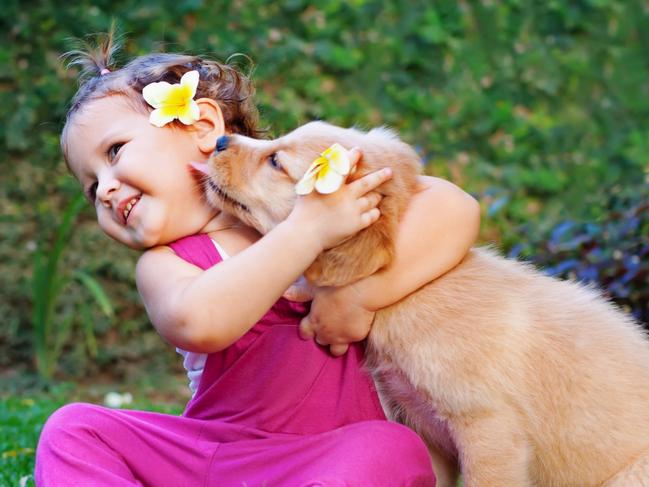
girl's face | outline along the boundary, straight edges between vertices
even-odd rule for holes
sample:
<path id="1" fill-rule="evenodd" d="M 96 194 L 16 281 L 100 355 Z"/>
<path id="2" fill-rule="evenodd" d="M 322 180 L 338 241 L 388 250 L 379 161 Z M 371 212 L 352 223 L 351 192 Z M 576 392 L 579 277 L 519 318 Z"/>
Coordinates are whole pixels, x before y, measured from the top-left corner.
<path id="1" fill-rule="evenodd" d="M 135 109 L 126 96 L 114 95 L 90 101 L 74 115 L 67 132 L 68 160 L 72 172 L 80 182 L 88 198 L 95 206 L 99 225 L 107 235 L 132 248 L 143 249 L 171 242 L 181 237 L 201 232 L 218 212 L 208 206 L 203 197 L 200 185 L 189 170 L 188 161 L 204 161 L 207 156 L 198 146 L 196 131 L 172 126 L 156 127 L 149 122 L 148 115 Z"/>

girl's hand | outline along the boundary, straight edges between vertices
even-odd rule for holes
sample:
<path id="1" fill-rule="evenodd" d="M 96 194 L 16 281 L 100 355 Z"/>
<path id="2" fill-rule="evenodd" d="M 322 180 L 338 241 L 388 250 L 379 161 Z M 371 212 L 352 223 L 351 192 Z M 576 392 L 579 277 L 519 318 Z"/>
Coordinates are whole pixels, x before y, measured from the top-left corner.
<path id="1" fill-rule="evenodd" d="M 323 287 L 315 288 L 310 314 L 301 320 L 300 327 L 300 334 L 303 339 L 310 339 L 315 338 L 316 342 L 322 345 L 329 345 L 331 354 L 335 356 L 342 355 L 347 352 L 350 343 L 360 341 L 366 338 L 370 331 L 375 312 L 368 310 L 361 305 L 359 295 L 353 284 L 348 286 L 338 287 Z"/>
<path id="2" fill-rule="evenodd" d="M 391 171 L 388 167 L 369 174 L 348 184 L 344 184 L 337 192 L 325 195 L 314 192 L 305 196 L 298 196 L 295 206 L 287 220 L 297 226 L 303 238 L 313 238 L 322 251 L 336 246 L 376 221 L 381 214 L 376 207 L 381 200 L 381 194 L 372 191 L 391 177 Z M 351 149 L 350 158 L 353 167 L 361 157 L 359 149 Z"/>

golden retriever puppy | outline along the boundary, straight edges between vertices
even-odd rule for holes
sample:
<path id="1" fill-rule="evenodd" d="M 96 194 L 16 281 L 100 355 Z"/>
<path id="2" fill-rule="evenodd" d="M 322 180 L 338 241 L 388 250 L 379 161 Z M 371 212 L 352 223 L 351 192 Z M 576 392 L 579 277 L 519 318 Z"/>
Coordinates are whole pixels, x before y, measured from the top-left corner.
<path id="1" fill-rule="evenodd" d="M 367 360 L 389 415 L 417 431 L 429 446 L 439 485 L 455 485 L 459 466 L 466 487 L 585 486 L 630 487 L 649 486 L 649 341 L 640 326 L 588 287 L 548 277 L 525 263 L 504 259 L 489 249 L 476 248 L 455 268 L 394 305 L 378 312 L 368 339 Z M 276 140 L 261 141 L 235 135 L 221 138 L 209 163 L 205 189 L 211 203 L 234 214 L 264 234 L 289 215 L 296 197 L 294 187 L 312 161 L 335 141 L 347 148 L 360 147 L 363 155 L 354 177 L 391 165 L 395 176 L 378 189 L 384 194 L 379 221 L 336 248 L 325 251 L 305 274 L 313 285 L 343 285 L 362 278 L 391 263 L 396 223 L 407 204 L 420 164 L 416 153 L 387 129 L 374 129 L 367 133 L 314 121 Z"/>

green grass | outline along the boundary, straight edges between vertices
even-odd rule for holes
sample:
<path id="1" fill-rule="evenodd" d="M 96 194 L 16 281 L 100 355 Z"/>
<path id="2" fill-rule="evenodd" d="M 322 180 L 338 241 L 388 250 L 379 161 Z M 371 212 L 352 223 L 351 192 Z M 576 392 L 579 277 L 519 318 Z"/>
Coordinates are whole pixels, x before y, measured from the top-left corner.
<path id="1" fill-rule="evenodd" d="M 130 392 L 134 395 L 133 402 L 129 408 L 155 411 L 180 415 L 187 398 L 182 391 L 178 393 L 178 389 L 169 389 L 161 393 L 160 389 L 138 388 L 118 386 L 109 384 L 93 386 L 81 386 L 67 382 L 25 392 L 18 391 L 0 394 L 0 487 L 34 486 L 32 475 L 33 471 L 36 445 L 43 426 L 50 414 L 68 402 L 83 401 L 101 404 L 106 393 L 110 391 Z"/>
<path id="2" fill-rule="evenodd" d="M 0 486 L 19 486 L 21 478 L 31 475 L 33 470 L 35 445 L 46 418 L 56 409 L 66 402 L 60 398 L 43 396 L 45 397 L 8 397 L 0 399 L 0 424 L 2 424 L 2 433 L 0 437 Z M 24 485 L 34 485 L 31 479 Z"/>

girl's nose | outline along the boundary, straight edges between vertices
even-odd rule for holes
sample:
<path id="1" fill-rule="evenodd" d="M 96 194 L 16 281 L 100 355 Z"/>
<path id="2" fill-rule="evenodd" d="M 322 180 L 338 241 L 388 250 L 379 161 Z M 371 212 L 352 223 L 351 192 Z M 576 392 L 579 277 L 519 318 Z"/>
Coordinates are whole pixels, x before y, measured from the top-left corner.
<path id="1" fill-rule="evenodd" d="M 105 173 L 99 176 L 98 180 L 97 193 L 97 197 L 100 202 L 106 207 L 110 207 L 112 203 L 113 193 L 119 189 L 120 185 L 119 180 L 109 173 Z"/>

